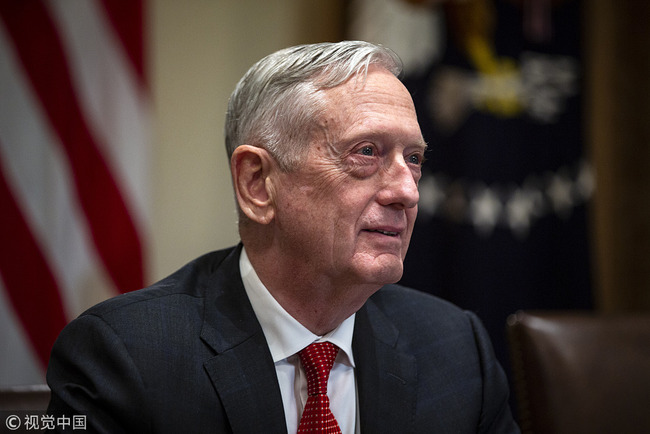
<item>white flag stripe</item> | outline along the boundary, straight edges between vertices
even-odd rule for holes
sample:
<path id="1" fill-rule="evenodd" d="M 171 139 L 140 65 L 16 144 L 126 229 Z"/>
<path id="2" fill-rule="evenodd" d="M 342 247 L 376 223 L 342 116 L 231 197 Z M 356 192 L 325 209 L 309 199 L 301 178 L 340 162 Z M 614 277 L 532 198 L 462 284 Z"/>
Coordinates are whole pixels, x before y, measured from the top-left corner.
<path id="1" fill-rule="evenodd" d="M 6 61 L 0 62 L 0 98 L 4 103 L 0 108 L 0 161 L 18 203 L 62 291 L 61 296 L 68 319 L 73 318 L 95 301 L 108 297 L 117 293 L 105 275 L 102 262 L 97 258 L 83 213 L 75 199 L 68 164 L 62 153 L 62 148 L 51 128 L 18 62 L 4 28 L 0 22 L 0 49 Z"/>
<path id="2" fill-rule="evenodd" d="M 150 216 L 149 186 L 147 169 L 149 158 L 149 103 L 146 91 L 140 88 L 136 73 L 106 17 L 103 9 L 96 0 L 75 0 L 46 2 L 61 37 L 61 42 L 69 60 L 72 83 L 87 123 L 103 155 L 113 172 L 116 181 L 139 229 L 141 238 L 148 239 Z"/>
<path id="3" fill-rule="evenodd" d="M 44 375 L 38 362 L 38 358 L 31 346 L 29 338 L 24 332 L 17 317 L 11 308 L 4 284 L 0 274 L 0 331 L 0 348 L 4 349 L 0 353 L 0 385 L 7 386 L 13 386 L 29 384 L 35 384 L 44 382 Z"/>

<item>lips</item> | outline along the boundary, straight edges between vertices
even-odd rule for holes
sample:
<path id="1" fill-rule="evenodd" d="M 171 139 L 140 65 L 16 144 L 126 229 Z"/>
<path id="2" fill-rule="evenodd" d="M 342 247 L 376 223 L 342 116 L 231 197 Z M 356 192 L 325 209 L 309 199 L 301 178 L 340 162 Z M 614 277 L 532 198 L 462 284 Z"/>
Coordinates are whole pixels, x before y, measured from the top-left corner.
<path id="1" fill-rule="evenodd" d="M 366 233 L 380 235 L 385 237 L 400 238 L 405 235 L 405 234 L 408 229 L 408 224 L 404 215 L 394 215 L 371 218 L 367 219 L 361 226 L 361 231 Z"/>
<path id="2" fill-rule="evenodd" d="M 399 235 L 399 232 L 386 230 L 378 229 L 367 229 L 366 232 L 373 232 L 382 234 L 388 236 L 394 237 Z"/>

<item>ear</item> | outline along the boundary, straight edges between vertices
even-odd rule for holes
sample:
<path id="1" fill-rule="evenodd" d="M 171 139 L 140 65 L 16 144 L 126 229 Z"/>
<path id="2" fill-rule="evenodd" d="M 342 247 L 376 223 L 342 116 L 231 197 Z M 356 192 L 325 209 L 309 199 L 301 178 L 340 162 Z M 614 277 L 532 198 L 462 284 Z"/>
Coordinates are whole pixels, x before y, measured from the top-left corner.
<path id="1" fill-rule="evenodd" d="M 236 197 L 240 208 L 245 215 L 251 220 L 261 224 L 268 224 L 274 219 L 274 209 L 268 177 L 270 172 L 276 169 L 275 161 L 265 149 L 248 145 L 241 145 L 235 149 L 231 158 L 231 169 Z"/>

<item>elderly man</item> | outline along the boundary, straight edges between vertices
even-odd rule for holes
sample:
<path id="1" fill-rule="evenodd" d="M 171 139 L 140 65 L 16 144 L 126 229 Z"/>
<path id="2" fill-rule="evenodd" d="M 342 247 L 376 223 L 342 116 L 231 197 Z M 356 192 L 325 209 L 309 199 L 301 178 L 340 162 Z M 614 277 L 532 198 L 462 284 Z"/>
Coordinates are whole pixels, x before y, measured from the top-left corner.
<path id="1" fill-rule="evenodd" d="M 104 432 L 300 433 L 304 432 L 433 433 L 518 432 L 509 410 L 507 381 L 492 352 L 488 337 L 476 317 L 432 296 L 394 285 L 400 278 L 417 211 L 418 187 L 425 147 L 410 94 L 397 78 L 400 62 L 390 50 L 362 41 L 292 47 L 272 54 L 255 64 L 240 81 L 230 99 L 226 122 L 226 142 L 239 214 L 240 246 L 205 255 L 149 288 L 114 298 L 90 309 L 63 331 L 54 348 L 48 372 L 52 398 L 48 414 L 85 414 L 89 429 Z"/>

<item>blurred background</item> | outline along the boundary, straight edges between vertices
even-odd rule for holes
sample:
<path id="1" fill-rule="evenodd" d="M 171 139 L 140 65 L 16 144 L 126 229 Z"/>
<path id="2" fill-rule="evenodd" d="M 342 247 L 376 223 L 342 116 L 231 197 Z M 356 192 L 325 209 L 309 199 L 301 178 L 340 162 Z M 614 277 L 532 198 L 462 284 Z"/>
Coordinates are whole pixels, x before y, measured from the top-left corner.
<path id="1" fill-rule="evenodd" d="M 309 42 L 364 39 L 390 46 L 405 63 L 404 82 L 412 93 L 430 150 L 421 183 L 420 211 L 403 278 L 405 284 L 440 296 L 477 313 L 491 333 L 497 355 L 509 371 L 505 330 L 506 316 L 522 309 L 628 312 L 650 310 L 650 34 L 650 2 L 629 0 L 466 0 L 462 1 L 390 0 L 129 0 L 1 0 L 0 5 L 0 369 L 0 386 L 42 383 L 51 345 L 63 326 L 89 306 L 105 298 L 152 283 L 206 252 L 237 243 L 236 218 L 222 131 L 227 98 L 245 69 L 264 55 L 287 46 Z"/>

